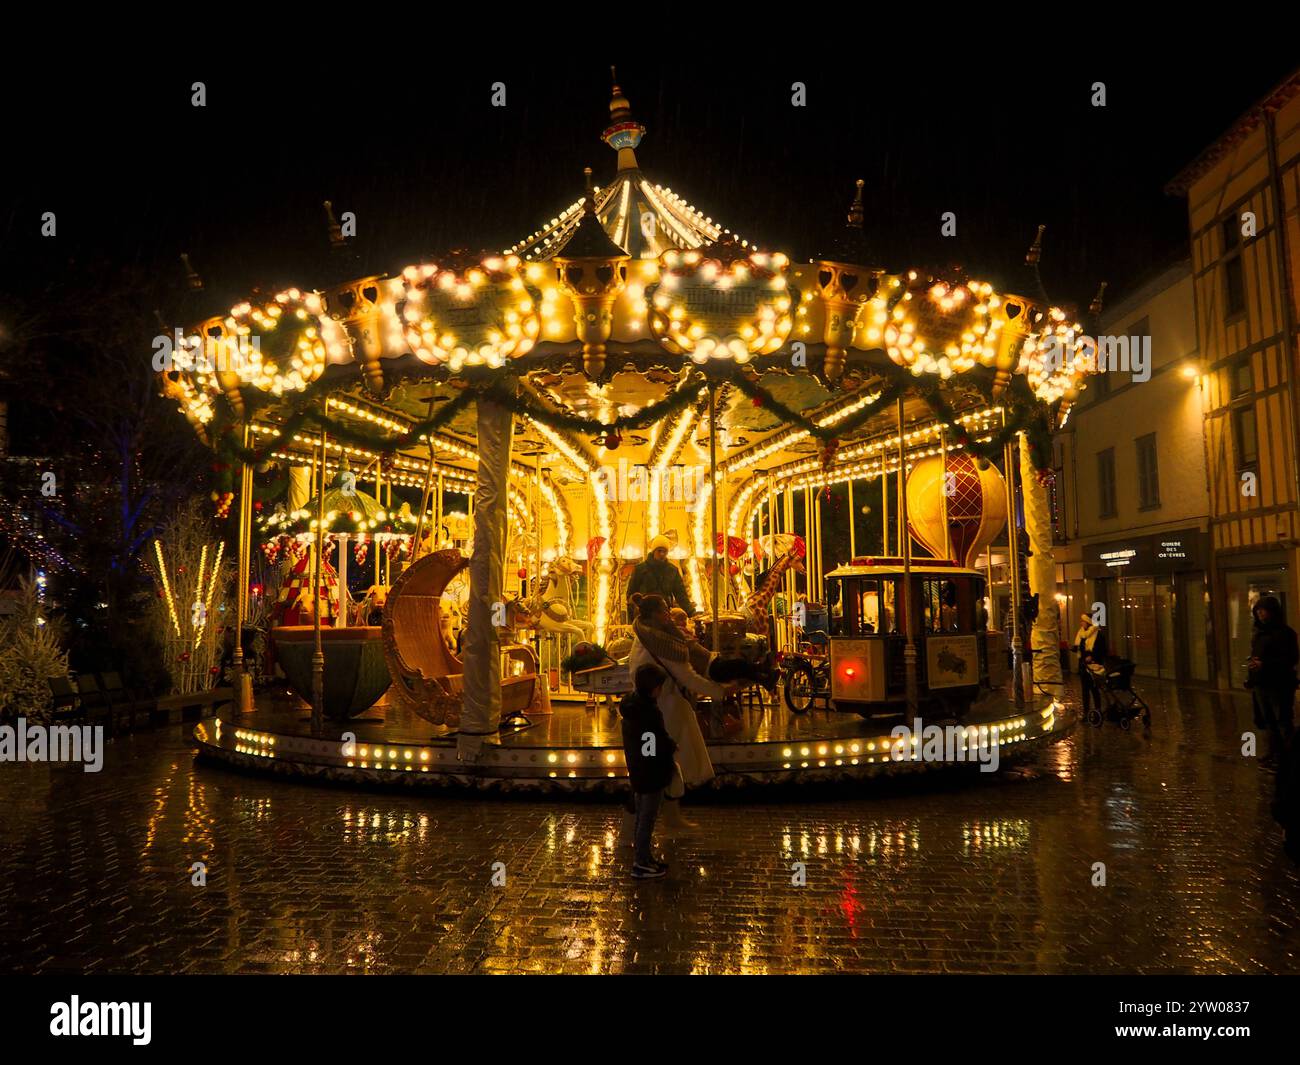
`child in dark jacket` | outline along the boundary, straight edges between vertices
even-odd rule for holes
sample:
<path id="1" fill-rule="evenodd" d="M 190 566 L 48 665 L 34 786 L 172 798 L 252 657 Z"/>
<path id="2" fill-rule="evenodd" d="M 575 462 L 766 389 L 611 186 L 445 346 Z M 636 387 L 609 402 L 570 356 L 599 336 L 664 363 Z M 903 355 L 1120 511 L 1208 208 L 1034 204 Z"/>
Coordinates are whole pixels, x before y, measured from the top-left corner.
<path id="1" fill-rule="evenodd" d="M 656 700 L 667 677 L 657 666 L 647 664 L 638 669 L 634 678 L 635 690 L 624 697 L 620 705 L 624 754 L 634 796 L 635 812 L 635 846 L 632 876 L 639 879 L 660 878 L 667 874 L 667 864 L 653 859 L 652 842 L 654 825 L 663 794 L 673 777 L 676 746 L 667 731 Z"/>

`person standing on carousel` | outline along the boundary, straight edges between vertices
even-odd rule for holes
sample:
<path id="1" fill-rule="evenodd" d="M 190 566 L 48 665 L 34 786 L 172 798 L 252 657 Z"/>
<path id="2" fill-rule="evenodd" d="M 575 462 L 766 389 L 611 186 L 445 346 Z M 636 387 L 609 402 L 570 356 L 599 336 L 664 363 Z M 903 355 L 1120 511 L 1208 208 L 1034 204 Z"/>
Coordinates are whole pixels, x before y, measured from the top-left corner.
<path id="1" fill-rule="evenodd" d="M 687 593 L 679 568 L 669 560 L 668 556 L 672 543 L 668 537 L 661 534 L 653 538 L 649 545 L 647 558 L 635 568 L 626 588 L 628 620 L 634 623 L 637 619 L 637 609 L 632 600 L 633 595 L 659 595 L 669 608 L 678 607 L 686 611 L 688 616 L 694 615 L 696 611 Z"/>

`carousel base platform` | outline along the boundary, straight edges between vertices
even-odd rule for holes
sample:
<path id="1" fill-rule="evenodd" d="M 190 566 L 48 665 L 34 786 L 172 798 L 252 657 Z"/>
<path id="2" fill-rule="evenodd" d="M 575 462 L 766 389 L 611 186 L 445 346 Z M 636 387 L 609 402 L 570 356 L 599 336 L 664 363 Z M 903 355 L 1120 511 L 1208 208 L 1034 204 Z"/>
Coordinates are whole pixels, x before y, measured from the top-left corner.
<path id="1" fill-rule="evenodd" d="M 282 699 L 261 701 L 250 714 L 223 716 L 197 725 L 194 734 L 201 759 L 252 772 L 365 787 L 454 788 L 488 792 L 587 793 L 624 794 L 626 781 L 617 708 L 602 704 L 594 709 L 566 704 L 520 728 L 505 731 L 486 746 L 478 763 L 460 762 L 454 733 L 382 703 L 347 724 L 327 721 L 321 734 L 313 736 L 308 708 Z M 716 774 L 712 788 L 799 783 L 835 783 L 888 775 L 949 770 L 975 771 L 975 763 L 989 763 L 995 744 L 999 765 L 1061 738 L 1075 725 L 1075 712 L 1048 698 L 1017 710 L 1006 695 L 994 693 L 974 708 L 963 723 L 931 722 L 943 734 L 924 732 L 909 744 L 890 736 L 899 719 L 865 719 L 855 714 L 818 710 L 795 716 L 782 705 L 744 711 L 739 726 L 707 743 Z"/>

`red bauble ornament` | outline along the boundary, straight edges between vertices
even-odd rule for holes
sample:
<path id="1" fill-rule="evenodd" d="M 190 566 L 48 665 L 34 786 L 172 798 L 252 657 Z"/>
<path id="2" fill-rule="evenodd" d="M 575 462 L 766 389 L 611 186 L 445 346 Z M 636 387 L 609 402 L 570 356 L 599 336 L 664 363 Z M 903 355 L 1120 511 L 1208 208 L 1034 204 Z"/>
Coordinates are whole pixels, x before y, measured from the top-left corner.
<path id="1" fill-rule="evenodd" d="M 209 673 L 214 676 L 220 674 L 221 671 L 219 666 L 214 666 L 210 668 Z"/>
<path id="2" fill-rule="evenodd" d="M 517 576 L 522 580 L 527 578 L 528 570 L 524 567 L 520 567 L 517 572 Z"/>
<path id="3" fill-rule="evenodd" d="M 181 653 L 178 657 L 178 661 L 186 662 L 190 660 L 191 656 L 190 652 L 186 651 Z"/>
<path id="4" fill-rule="evenodd" d="M 254 510 L 258 513 L 262 512 L 263 508 L 263 501 L 254 501 Z"/>

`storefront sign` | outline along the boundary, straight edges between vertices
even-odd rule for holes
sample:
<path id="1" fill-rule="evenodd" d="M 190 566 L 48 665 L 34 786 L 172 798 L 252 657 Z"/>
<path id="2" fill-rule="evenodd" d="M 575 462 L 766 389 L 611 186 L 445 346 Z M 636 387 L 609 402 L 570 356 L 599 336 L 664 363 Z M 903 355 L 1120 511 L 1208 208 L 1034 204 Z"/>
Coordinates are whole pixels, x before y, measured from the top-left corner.
<path id="1" fill-rule="evenodd" d="M 1082 546 L 1085 576 L 1092 579 L 1120 576 L 1148 576 L 1203 569 L 1205 534 L 1195 528 Z"/>

